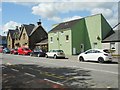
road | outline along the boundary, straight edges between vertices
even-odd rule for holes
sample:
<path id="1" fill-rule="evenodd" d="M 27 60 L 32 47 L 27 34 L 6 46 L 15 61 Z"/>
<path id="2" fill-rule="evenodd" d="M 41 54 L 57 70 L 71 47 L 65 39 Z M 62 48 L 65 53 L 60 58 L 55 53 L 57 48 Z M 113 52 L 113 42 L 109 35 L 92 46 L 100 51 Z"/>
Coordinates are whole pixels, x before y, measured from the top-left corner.
<path id="1" fill-rule="evenodd" d="M 1 60 L 2 58 L 2 66 L 1 64 L 2 70 L 2 87 L 5 88 L 48 88 L 66 88 L 64 87 L 71 88 L 118 88 L 118 64 L 114 62 L 112 63 L 106 63 L 102 64 L 95 62 L 79 62 L 78 60 L 64 59 L 56 59 L 41 57 L 33 57 L 27 56 L 17 55 L 3 54 Z"/>

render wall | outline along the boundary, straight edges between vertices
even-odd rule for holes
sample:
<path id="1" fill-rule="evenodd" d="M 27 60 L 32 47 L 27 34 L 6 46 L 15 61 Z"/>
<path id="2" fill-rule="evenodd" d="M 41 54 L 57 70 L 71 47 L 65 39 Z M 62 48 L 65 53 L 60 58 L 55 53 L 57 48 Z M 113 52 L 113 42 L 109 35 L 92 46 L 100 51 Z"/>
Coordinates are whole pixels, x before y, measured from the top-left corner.
<path id="1" fill-rule="evenodd" d="M 88 37 L 90 41 L 88 42 L 86 41 L 85 40 L 86 44 L 90 43 L 91 47 L 92 48 L 96 48 L 101 49 L 102 47 L 101 41 L 102 37 L 101 32 L 102 34 L 101 30 L 102 32 L 101 27 L 101 15 L 94 15 L 96 16 L 92 16 L 85 18 L 85 23 L 87 32 L 86 32 L 88 35 Z M 98 38 L 99 36 L 99 40 Z M 95 45 L 95 43 L 96 43 L 96 44 Z M 86 46 L 85 45 L 85 47 L 86 47 Z"/>
<path id="2" fill-rule="evenodd" d="M 72 47 L 71 42 L 72 44 L 71 39 L 72 41 L 71 30 L 69 29 L 65 29 L 67 30 L 62 30 L 63 32 L 62 34 L 60 30 L 60 32 L 50 33 L 48 35 L 49 49 L 49 50 L 54 49 L 59 49 L 64 50 L 65 54 L 68 55 L 72 55 Z M 66 39 L 66 35 L 69 35 L 69 39 L 67 42 Z M 50 41 L 50 38 L 53 37 L 53 42 Z"/>

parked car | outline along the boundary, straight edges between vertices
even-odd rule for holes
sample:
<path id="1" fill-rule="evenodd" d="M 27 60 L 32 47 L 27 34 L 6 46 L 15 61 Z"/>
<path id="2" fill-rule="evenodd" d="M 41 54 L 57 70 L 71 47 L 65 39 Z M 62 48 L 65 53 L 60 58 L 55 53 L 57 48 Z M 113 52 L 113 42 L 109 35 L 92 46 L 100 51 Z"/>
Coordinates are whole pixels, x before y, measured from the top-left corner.
<path id="1" fill-rule="evenodd" d="M 31 55 L 29 54 L 33 51 L 28 48 L 22 47 L 20 48 L 18 48 L 18 54 L 21 55 Z"/>
<path id="2" fill-rule="evenodd" d="M 5 47 L 1 46 L 0 47 L 0 53 L 2 53 L 3 52 L 3 48 Z"/>
<path id="3" fill-rule="evenodd" d="M 65 54 L 63 50 L 50 50 L 50 51 L 46 53 L 46 58 L 51 57 L 55 58 L 55 59 L 59 57 L 64 58 L 65 58 Z"/>
<path id="4" fill-rule="evenodd" d="M 108 49 L 91 49 L 87 50 L 87 51 L 82 53 L 78 55 L 78 60 L 83 61 L 99 61 L 97 62 L 102 63 L 106 61 L 112 61 L 112 57 Z"/>
<path id="5" fill-rule="evenodd" d="M 18 54 L 18 49 L 11 49 L 10 53 L 13 54 Z"/>
<path id="6" fill-rule="evenodd" d="M 30 54 L 30 56 L 35 56 L 40 57 L 41 56 L 45 57 L 46 53 L 40 49 L 34 49 Z"/>
<path id="7" fill-rule="evenodd" d="M 5 53 L 10 53 L 10 50 L 8 48 L 4 48 L 3 51 L 3 53 L 7 54 Z"/>

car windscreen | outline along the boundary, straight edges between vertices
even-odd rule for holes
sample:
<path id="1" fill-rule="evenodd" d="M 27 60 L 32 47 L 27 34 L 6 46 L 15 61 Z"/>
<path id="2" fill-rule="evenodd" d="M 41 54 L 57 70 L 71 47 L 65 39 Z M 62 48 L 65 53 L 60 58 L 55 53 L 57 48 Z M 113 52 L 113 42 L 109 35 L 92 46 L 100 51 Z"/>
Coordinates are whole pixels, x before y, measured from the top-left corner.
<path id="1" fill-rule="evenodd" d="M 63 52 L 63 50 L 56 50 L 56 52 Z"/>
<path id="2" fill-rule="evenodd" d="M 25 48 L 22 50 L 31 50 L 29 48 Z"/>
<path id="3" fill-rule="evenodd" d="M 42 52 L 42 50 L 40 49 L 35 49 L 32 51 L 37 52 Z"/>

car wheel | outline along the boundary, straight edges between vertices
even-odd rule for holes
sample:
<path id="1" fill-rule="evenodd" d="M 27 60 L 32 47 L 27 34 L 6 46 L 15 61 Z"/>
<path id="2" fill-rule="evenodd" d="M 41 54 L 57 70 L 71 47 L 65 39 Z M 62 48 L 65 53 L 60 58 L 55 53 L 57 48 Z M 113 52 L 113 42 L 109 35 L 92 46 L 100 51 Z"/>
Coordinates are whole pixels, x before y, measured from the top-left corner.
<path id="1" fill-rule="evenodd" d="M 40 54 L 36 55 L 39 57 L 40 57 Z"/>
<path id="2" fill-rule="evenodd" d="M 31 56 L 32 56 L 31 52 L 30 55 Z"/>
<path id="3" fill-rule="evenodd" d="M 83 62 L 84 60 L 84 58 L 83 57 L 79 57 L 79 61 Z"/>
<path id="4" fill-rule="evenodd" d="M 48 58 L 48 55 L 46 53 L 45 57 Z"/>
<path id="5" fill-rule="evenodd" d="M 99 63 L 103 63 L 104 61 L 105 60 L 101 57 L 99 57 L 98 60 Z"/>
<path id="6" fill-rule="evenodd" d="M 57 55 L 54 55 L 54 59 L 57 59 Z"/>

